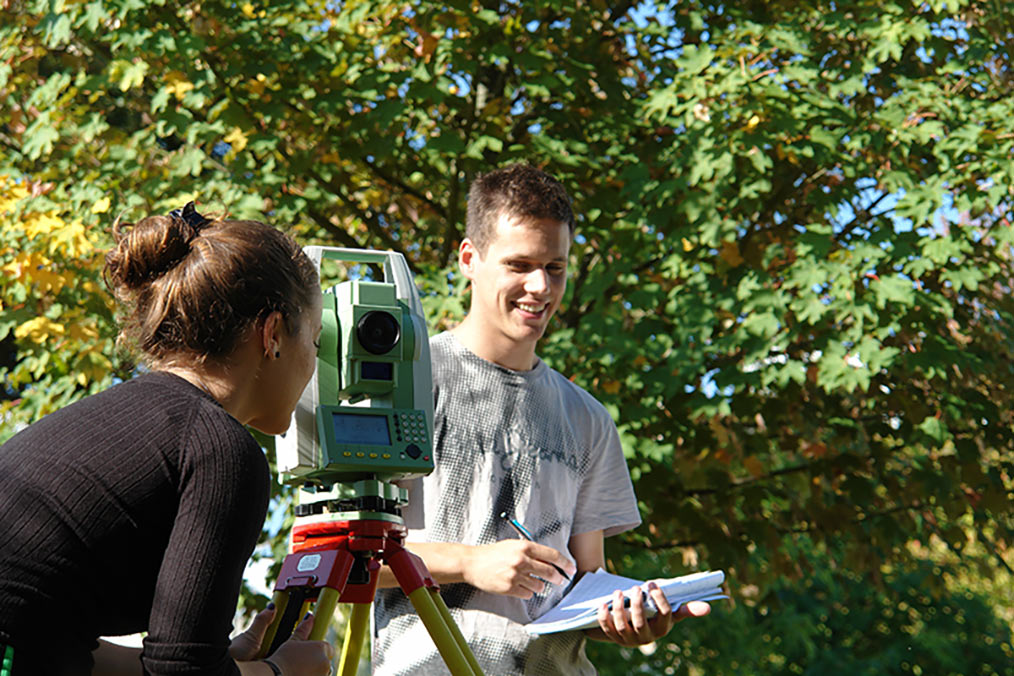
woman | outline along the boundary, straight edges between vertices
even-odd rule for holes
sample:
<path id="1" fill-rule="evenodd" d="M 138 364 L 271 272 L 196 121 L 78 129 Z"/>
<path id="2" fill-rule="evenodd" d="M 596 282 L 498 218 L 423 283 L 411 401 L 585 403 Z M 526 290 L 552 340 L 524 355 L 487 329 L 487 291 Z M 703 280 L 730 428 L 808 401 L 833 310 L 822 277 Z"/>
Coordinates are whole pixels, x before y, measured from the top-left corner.
<path id="1" fill-rule="evenodd" d="M 93 654 L 99 636 L 147 632 L 140 658 L 125 663 L 130 672 L 160 674 L 327 674 L 331 648 L 322 642 L 289 640 L 268 661 L 235 661 L 252 658 L 252 648 L 230 647 L 229 636 L 244 568 L 261 531 L 269 496 L 269 468 L 261 450 L 244 424 L 271 435 L 283 432 L 314 367 L 322 301 L 315 269 L 293 240 L 269 226 L 253 221 L 209 220 L 197 213 L 192 203 L 180 210 L 114 229 L 115 246 L 106 256 L 104 279 L 123 308 L 121 339 L 137 350 L 151 371 L 48 415 L 0 446 L 0 654 L 12 647 L 14 675 L 113 673 L 123 652 L 104 645 Z M 258 616 L 253 633 L 262 632 L 271 612 Z M 306 622 L 293 638 L 307 636 Z"/>

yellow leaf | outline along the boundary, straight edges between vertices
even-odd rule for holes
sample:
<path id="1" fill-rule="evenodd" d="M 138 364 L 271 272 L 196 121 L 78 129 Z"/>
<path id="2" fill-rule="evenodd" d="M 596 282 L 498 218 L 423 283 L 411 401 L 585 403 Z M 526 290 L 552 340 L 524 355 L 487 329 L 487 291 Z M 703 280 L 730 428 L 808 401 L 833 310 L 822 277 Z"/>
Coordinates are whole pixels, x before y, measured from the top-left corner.
<path id="1" fill-rule="evenodd" d="M 256 78 L 252 78 L 248 81 L 248 85 L 251 92 L 257 96 L 262 96 L 264 93 L 267 85 L 266 77 L 262 74 L 258 74 Z"/>
<path id="2" fill-rule="evenodd" d="M 20 201 L 28 197 L 29 193 L 27 186 L 22 182 L 9 185 L 9 176 L 0 176 L 0 182 L 3 186 L 3 190 L 0 194 L 0 214 L 11 211 Z"/>
<path id="3" fill-rule="evenodd" d="M 111 203 L 110 199 L 107 197 L 103 197 L 95 202 L 92 207 L 90 211 L 94 214 L 98 214 L 105 213 L 109 210 Z"/>
<path id="4" fill-rule="evenodd" d="M 748 131 L 756 128 L 760 121 L 760 117 L 754 113 L 749 119 L 746 125 L 746 128 Z"/>
<path id="5" fill-rule="evenodd" d="M 165 77 L 168 91 L 178 100 L 182 100 L 186 93 L 194 88 L 194 84 L 188 81 L 184 73 L 176 70 L 172 70 L 167 73 Z"/>
<path id="6" fill-rule="evenodd" d="M 23 226 L 25 231 L 29 238 L 34 238 L 40 236 L 49 236 L 66 226 L 64 221 L 49 214 L 30 213 L 25 215 L 23 219 Z"/>
<path id="7" fill-rule="evenodd" d="M 67 332 L 70 338 L 80 341 L 91 343 L 99 338 L 99 334 L 98 329 L 94 326 L 94 322 L 84 323 L 76 322 L 71 325 Z"/>
<path id="8" fill-rule="evenodd" d="M 682 247 L 685 252 L 690 252 L 693 248 L 693 244 L 688 239 L 684 237 L 681 241 L 682 241 Z"/>
<path id="9" fill-rule="evenodd" d="M 763 463 L 755 456 L 750 456 L 743 459 L 744 466 L 747 470 L 754 478 L 758 478 L 764 474 L 764 470 Z"/>
<path id="10" fill-rule="evenodd" d="M 241 7 L 242 13 L 248 18 L 254 18 L 256 15 L 253 5 L 250 3 L 244 3 Z"/>
<path id="11" fill-rule="evenodd" d="M 731 267 L 736 267 L 744 262 L 744 258 L 741 256 L 739 247 L 737 242 L 733 241 L 724 241 L 721 248 L 720 255 L 723 260 Z"/>
<path id="12" fill-rule="evenodd" d="M 23 323 L 15 328 L 15 337 L 22 340 L 27 338 L 36 343 L 42 343 L 51 337 L 60 337 L 64 334 L 65 330 L 63 325 L 52 321 L 44 317 L 37 317 Z"/>
<path id="13" fill-rule="evenodd" d="M 622 384 L 618 381 L 612 380 L 614 381 L 609 381 L 602 384 L 601 388 L 605 393 L 613 395 L 617 394 L 620 390 Z"/>
<path id="14" fill-rule="evenodd" d="M 90 240 L 83 224 L 79 222 L 73 222 L 65 225 L 62 229 L 55 233 L 49 247 L 49 252 L 63 259 L 81 258 L 91 255 L 95 250 L 95 244 Z"/>
<path id="15" fill-rule="evenodd" d="M 229 155 L 233 155 L 243 150 L 246 146 L 248 142 L 247 138 L 243 131 L 237 127 L 233 127 L 229 134 L 225 136 L 223 140 L 231 146 Z"/>
<path id="16" fill-rule="evenodd" d="M 14 259 L 3 267 L 2 271 L 10 278 L 26 284 L 38 284 L 37 293 L 59 293 L 71 279 L 71 274 L 65 275 L 55 271 L 59 268 L 50 259 L 35 252 L 21 252 Z"/>

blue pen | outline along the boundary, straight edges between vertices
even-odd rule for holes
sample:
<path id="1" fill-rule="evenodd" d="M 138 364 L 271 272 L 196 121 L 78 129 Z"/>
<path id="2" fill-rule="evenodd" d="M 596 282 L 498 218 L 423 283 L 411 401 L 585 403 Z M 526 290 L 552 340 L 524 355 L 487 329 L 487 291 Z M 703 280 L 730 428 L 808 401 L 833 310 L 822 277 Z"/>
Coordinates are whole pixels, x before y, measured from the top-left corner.
<path id="1" fill-rule="evenodd" d="M 534 542 L 535 540 L 534 536 L 518 521 L 514 518 L 508 517 L 507 512 L 501 512 L 500 517 L 507 520 L 508 522 L 523 539 Z M 569 581 L 571 581 L 571 577 L 564 572 L 564 570 L 554 564 L 551 564 L 563 577 Z"/>

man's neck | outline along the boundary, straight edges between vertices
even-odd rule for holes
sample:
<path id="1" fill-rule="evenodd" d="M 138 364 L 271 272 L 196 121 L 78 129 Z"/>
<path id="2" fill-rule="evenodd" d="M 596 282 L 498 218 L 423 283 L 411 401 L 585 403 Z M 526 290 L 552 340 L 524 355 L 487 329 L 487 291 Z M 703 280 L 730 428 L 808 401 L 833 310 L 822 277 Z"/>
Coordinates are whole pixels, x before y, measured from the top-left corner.
<path id="1" fill-rule="evenodd" d="M 466 316 L 465 320 L 451 331 L 458 341 L 471 352 L 485 360 L 515 371 L 527 371 L 532 369 L 538 364 L 535 352 L 536 342 L 522 344 L 512 341 L 501 335 L 489 335 L 482 330 Z"/>

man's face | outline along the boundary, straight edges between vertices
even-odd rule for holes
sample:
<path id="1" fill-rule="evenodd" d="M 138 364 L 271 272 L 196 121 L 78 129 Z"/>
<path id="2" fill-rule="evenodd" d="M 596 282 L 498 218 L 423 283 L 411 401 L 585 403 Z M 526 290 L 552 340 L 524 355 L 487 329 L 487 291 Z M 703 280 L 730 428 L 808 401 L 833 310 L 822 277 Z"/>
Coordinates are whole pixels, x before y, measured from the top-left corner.
<path id="1" fill-rule="evenodd" d="M 567 224 L 554 220 L 501 214 L 485 254 L 481 256 L 469 239 L 464 241 L 459 252 L 459 261 L 464 274 L 472 283 L 472 296 L 470 318 L 482 327 L 484 339 L 505 350 L 521 347 L 534 351 L 535 344 L 544 333 L 550 319 L 559 306 L 566 288 L 568 256 L 571 238 Z"/>

